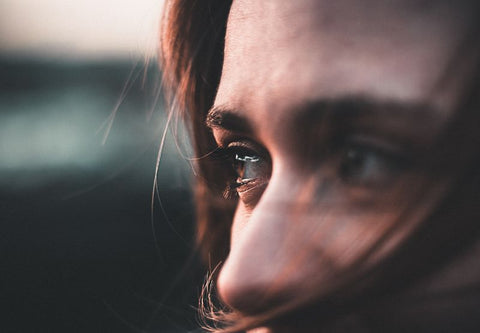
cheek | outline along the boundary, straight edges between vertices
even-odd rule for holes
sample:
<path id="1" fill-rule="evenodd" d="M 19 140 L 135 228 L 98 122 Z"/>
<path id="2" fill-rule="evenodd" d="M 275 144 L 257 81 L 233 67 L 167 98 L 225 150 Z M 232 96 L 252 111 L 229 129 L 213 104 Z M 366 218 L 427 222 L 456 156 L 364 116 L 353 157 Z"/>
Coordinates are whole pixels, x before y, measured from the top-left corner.
<path id="1" fill-rule="evenodd" d="M 410 186 L 404 183 L 398 189 L 380 192 L 373 191 L 377 194 L 354 193 L 346 187 L 334 182 L 322 188 L 317 182 L 310 182 L 301 173 L 285 172 L 278 169 L 273 173 L 269 184 L 254 207 L 250 207 L 240 200 L 232 227 L 232 239 L 230 253 L 220 272 L 217 284 L 219 295 L 227 305 L 242 312 L 253 314 L 293 302 L 308 301 L 325 291 L 341 277 L 342 273 L 363 257 L 388 231 L 396 223 L 401 220 L 393 236 L 375 250 L 374 255 L 361 262 L 361 269 L 377 262 L 390 253 L 412 230 L 422 220 L 430 205 L 420 205 L 416 202 L 416 208 L 424 208 L 425 212 L 411 211 L 416 218 L 405 220 L 403 214 L 413 194 Z M 409 185 L 421 183 L 418 179 Z"/>
<path id="2" fill-rule="evenodd" d="M 240 201 L 237 207 L 232 225 L 231 232 L 231 248 L 235 248 L 237 243 L 238 243 L 240 238 L 241 238 L 251 213 L 245 206 L 241 201 Z"/>

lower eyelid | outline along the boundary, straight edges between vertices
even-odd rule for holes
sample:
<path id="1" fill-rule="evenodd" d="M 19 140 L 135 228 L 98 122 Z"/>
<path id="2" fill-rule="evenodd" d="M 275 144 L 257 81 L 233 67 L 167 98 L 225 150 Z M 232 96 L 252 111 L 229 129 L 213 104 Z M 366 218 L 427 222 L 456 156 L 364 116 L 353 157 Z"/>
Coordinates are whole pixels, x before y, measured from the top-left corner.
<path id="1" fill-rule="evenodd" d="M 254 209 L 262 196 L 262 195 L 268 184 L 268 181 L 263 179 L 256 179 L 249 183 L 246 188 L 242 189 L 241 188 L 237 189 L 237 194 L 240 200 L 245 207 L 250 211 Z"/>
<path id="2" fill-rule="evenodd" d="M 237 188 L 237 192 L 240 194 L 246 193 L 258 188 L 260 186 L 265 185 L 269 182 L 267 180 L 258 178 L 256 178 L 252 179 L 243 181 L 246 182 L 238 187 Z"/>

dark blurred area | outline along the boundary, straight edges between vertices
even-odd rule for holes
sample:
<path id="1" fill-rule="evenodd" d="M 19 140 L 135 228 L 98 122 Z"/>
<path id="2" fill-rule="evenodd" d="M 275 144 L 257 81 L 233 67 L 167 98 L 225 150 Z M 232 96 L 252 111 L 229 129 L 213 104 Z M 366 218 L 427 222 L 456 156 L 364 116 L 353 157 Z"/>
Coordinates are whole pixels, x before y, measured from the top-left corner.
<path id="1" fill-rule="evenodd" d="M 168 136 L 158 172 L 159 199 L 155 200 L 153 218 L 151 199 L 157 153 L 165 124 L 165 114 L 158 93 L 160 81 L 156 63 L 140 61 L 78 62 L 5 58 L 0 58 L 0 213 L 1 219 L 0 250 L 2 255 L 1 276 L 1 332 L 183 332 L 195 326 L 195 310 L 202 274 L 192 248 L 193 218 L 189 164 L 181 154 L 172 135 Z"/>

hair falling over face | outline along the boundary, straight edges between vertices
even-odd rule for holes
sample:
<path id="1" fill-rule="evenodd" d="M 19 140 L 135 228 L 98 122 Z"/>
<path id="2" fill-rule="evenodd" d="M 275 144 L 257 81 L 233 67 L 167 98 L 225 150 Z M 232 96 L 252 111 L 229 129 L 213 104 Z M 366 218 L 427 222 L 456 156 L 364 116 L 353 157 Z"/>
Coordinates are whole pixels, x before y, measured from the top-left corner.
<path id="1" fill-rule="evenodd" d="M 160 60 L 168 97 L 187 124 L 196 156 L 197 242 L 210 272 L 199 303 L 204 327 L 214 332 L 438 332 L 443 331 L 476 332 L 480 327 L 480 248 L 479 207 L 477 202 L 480 195 L 480 57 L 478 5 L 472 1 L 359 1 L 267 0 L 203 1 L 167 0 L 162 24 Z"/>

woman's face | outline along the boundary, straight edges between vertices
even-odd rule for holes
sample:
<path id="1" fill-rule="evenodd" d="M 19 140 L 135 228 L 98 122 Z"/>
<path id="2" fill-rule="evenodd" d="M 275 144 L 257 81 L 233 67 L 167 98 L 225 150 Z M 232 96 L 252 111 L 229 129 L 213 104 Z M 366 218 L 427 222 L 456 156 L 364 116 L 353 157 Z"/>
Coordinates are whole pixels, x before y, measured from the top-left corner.
<path id="1" fill-rule="evenodd" d="M 415 195 L 415 190 L 428 179 L 428 171 L 419 167 L 419 160 L 448 118 L 455 96 L 455 88 L 438 85 L 458 43 L 464 17 L 460 10 L 451 8 L 447 1 L 434 5 L 421 5 L 416 1 L 330 1 L 238 0 L 233 3 L 228 21 L 223 71 L 217 95 L 207 121 L 219 146 L 230 155 L 237 178 L 230 187 L 238 196 L 238 205 L 232 227 L 230 253 L 221 270 L 218 281 L 219 294 L 227 304 L 244 313 L 255 313 L 319 289 L 336 271 L 344 269 L 361 256 L 397 219 Z M 377 259 L 392 249 L 415 224 L 405 222 L 398 231 L 376 254 Z M 418 214 L 430 203 L 421 202 L 415 205 Z M 439 187 L 446 180 L 438 179 Z"/>

